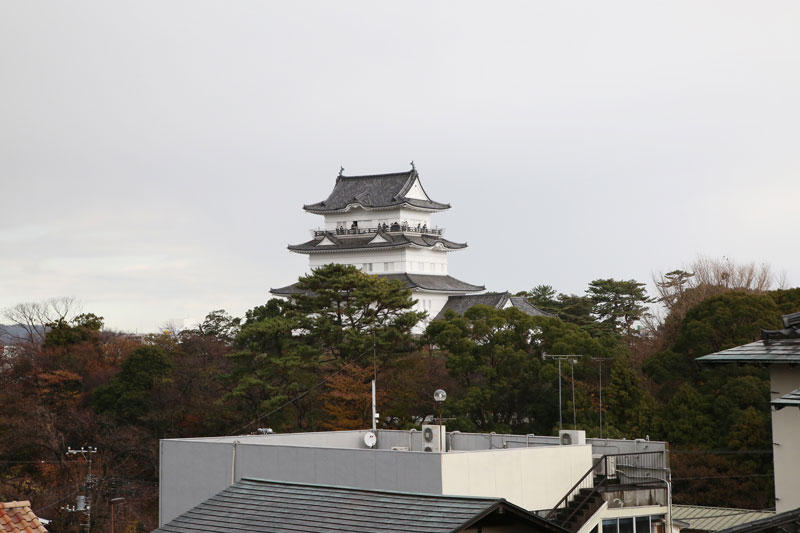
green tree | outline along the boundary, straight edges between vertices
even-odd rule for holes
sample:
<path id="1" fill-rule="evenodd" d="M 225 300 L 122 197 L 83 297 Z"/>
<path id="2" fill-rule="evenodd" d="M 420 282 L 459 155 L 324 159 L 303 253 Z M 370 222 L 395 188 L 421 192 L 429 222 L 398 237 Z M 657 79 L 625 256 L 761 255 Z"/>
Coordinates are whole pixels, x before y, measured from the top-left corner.
<path id="1" fill-rule="evenodd" d="M 620 280 L 608 279 L 596 279 L 590 283 L 587 293 L 593 304 L 592 312 L 608 332 L 630 336 L 633 323 L 643 317 L 647 312 L 647 304 L 652 303 L 646 292 L 645 285 L 634 280 Z"/>
<path id="2" fill-rule="evenodd" d="M 416 347 L 410 330 L 425 314 L 413 310 L 414 302 L 409 291 L 400 283 L 365 274 L 350 265 L 329 264 L 315 269 L 312 274 L 300 278 L 298 288 L 302 291 L 289 302 L 270 300 L 266 305 L 249 310 L 236 340 L 238 350 L 232 357 L 235 362 L 234 383 L 231 398 L 250 413 L 271 414 L 266 420 L 272 428 L 285 430 L 318 429 L 322 416 L 322 386 L 342 372 L 352 372 L 358 367 L 372 367 L 374 352 L 379 368 Z"/>
<path id="3" fill-rule="evenodd" d="M 554 288 L 549 285 L 538 285 L 524 294 L 533 305 L 542 310 L 550 313 L 557 314 L 562 307 L 557 300 L 557 294 Z"/>
<path id="4" fill-rule="evenodd" d="M 103 326 L 103 318 L 92 313 L 76 315 L 71 321 L 61 316 L 56 321 L 46 324 L 46 331 L 44 345 L 45 347 L 73 345 L 93 339 L 97 339 L 99 332 Z"/>
<path id="5" fill-rule="evenodd" d="M 223 309 L 212 311 L 206 315 L 204 321 L 198 326 L 197 331 L 201 335 L 213 337 L 226 342 L 232 342 L 239 330 L 241 325 L 241 319 L 233 317 Z"/>
<path id="6" fill-rule="evenodd" d="M 321 352 L 336 358 L 341 362 L 352 360 L 356 363 L 363 363 L 371 359 L 372 347 L 375 343 L 377 353 L 383 358 L 389 357 L 397 350 L 406 352 L 413 348 L 411 330 L 426 314 L 412 310 L 415 302 L 402 282 L 365 274 L 353 265 L 327 264 L 314 270 L 312 274 L 300 278 L 297 286 L 302 292 L 294 297 L 293 315 L 297 320 L 305 338 Z"/>
<path id="7" fill-rule="evenodd" d="M 554 360 L 542 360 L 543 352 L 566 354 L 602 354 L 606 351 L 602 345 L 577 326 L 550 317 L 531 317 L 513 309 L 500 310 L 481 305 L 470 308 L 462 317 L 450 312 L 444 319 L 431 322 L 426 331 L 426 338 L 446 352 L 447 368 L 459 387 L 458 394 L 452 394 L 446 408 L 460 418 L 457 423 L 464 430 L 532 432 L 549 433 L 558 422 L 557 388 L 559 379 Z M 580 367 L 576 373 L 578 379 L 585 370 Z"/>
<path id="8" fill-rule="evenodd" d="M 597 336 L 603 333 L 601 325 L 596 322 L 595 318 L 592 314 L 593 306 L 592 300 L 587 296 L 581 296 L 573 294 L 558 294 L 558 317 L 565 321 L 580 326 L 594 336 Z"/>
<path id="9" fill-rule="evenodd" d="M 687 312 L 672 349 L 693 358 L 754 341 L 760 337 L 760 330 L 781 327 L 781 313 L 774 301 L 767 295 L 742 292 L 728 292 L 705 300 Z"/>
<path id="10" fill-rule="evenodd" d="M 152 346 L 143 346 L 133 351 L 123 363 L 120 373 L 112 379 L 108 385 L 96 389 L 92 397 L 92 404 L 97 412 L 110 414 L 118 422 L 130 424 L 142 423 L 155 407 L 154 391 L 167 380 L 169 372 L 172 366 L 165 352 L 160 348 Z"/>
<path id="11" fill-rule="evenodd" d="M 629 357 L 619 357 L 613 362 L 608 383 L 604 392 L 604 410 L 607 415 L 607 423 L 621 436 L 641 436 L 647 433 L 652 433 L 651 429 L 655 427 L 652 421 L 653 402 L 643 387 L 639 377 L 633 367 Z"/>

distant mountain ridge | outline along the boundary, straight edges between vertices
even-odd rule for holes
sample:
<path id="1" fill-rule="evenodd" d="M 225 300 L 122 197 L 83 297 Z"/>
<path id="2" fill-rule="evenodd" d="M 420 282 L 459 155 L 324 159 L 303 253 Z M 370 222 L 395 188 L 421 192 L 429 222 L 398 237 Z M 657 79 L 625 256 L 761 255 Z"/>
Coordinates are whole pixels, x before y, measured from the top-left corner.
<path id="1" fill-rule="evenodd" d="M 28 336 L 28 332 L 24 327 L 17 325 L 6 325 L 0 324 L 0 345 L 9 345 L 27 341 Z"/>

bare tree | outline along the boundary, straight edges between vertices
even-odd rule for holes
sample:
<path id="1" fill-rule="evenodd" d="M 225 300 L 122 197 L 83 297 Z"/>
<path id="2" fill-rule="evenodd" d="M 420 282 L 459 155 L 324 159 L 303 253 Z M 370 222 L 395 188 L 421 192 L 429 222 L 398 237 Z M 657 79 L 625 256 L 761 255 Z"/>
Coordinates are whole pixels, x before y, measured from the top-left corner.
<path id="1" fill-rule="evenodd" d="M 20 303 L 3 311 L 2 316 L 8 326 L 16 326 L 11 328 L 3 328 L 9 337 L 18 341 L 36 343 L 43 341 L 47 325 L 62 320 L 68 320 L 80 311 L 80 306 L 74 297 L 58 297 L 39 302 L 32 302 Z"/>
<path id="2" fill-rule="evenodd" d="M 729 291 L 738 291 L 758 293 L 785 286 L 786 282 L 785 271 L 777 275 L 769 263 L 737 263 L 728 257 L 712 258 L 705 256 L 698 256 L 690 265 L 665 273 L 653 274 L 653 280 L 658 296 L 657 301 L 663 305 L 666 311 L 655 324 L 650 324 L 651 329 L 664 325 L 667 315 L 673 324 L 680 322 L 688 310 L 708 298 Z"/>

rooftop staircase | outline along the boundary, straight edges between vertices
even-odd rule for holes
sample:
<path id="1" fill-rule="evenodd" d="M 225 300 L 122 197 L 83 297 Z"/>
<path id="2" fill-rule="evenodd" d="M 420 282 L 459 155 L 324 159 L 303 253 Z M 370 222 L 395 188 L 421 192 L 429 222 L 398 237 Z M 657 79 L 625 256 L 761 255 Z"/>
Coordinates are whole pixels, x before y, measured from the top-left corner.
<path id="1" fill-rule="evenodd" d="M 575 533 L 601 508 L 604 502 L 604 498 L 598 491 L 588 488 L 581 488 L 565 507 L 559 508 L 549 519 L 564 528 Z"/>
<path id="2" fill-rule="evenodd" d="M 666 470 L 666 460 L 663 452 L 639 452 L 635 453 L 603 455 L 594 462 L 592 466 L 551 510 L 545 514 L 545 518 L 570 531 L 576 533 L 602 508 L 605 502 L 604 493 L 609 490 L 632 489 L 650 486 L 661 481 L 655 474 Z"/>

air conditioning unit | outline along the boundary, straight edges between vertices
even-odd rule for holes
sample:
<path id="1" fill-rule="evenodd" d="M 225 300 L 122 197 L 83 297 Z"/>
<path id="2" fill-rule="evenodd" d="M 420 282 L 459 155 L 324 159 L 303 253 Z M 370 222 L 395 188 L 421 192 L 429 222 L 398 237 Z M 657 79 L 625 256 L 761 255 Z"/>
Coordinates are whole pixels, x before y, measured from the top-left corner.
<path id="1" fill-rule="evenodd" d="M 559 435 L 560 445 L 586 445 L 586 435 L 584 430 L 560 430 Z"/>
<path id="2" fill-rule="evenodd" d="M 440 425 L 424 424 L 423 423 L 422 428 L 423 451 L 428 452 L 440 452 L 446 449 L 445 436 L 446 438 L 446 430 L 445 426 L 441 426 L 441 435 L 440 433 Z"/>
<path id="3" fill-rule="evenodd" d="M 608 478 L 612 478 L 616 477 L 616 456 L 610 456 L 600 462 L 595 466 L 594 471 L 595 475 L 604 476 Z M 594 463 L 598 461 L 602 456 L 601 454 L 594 454 L 592 457 Z"/>

